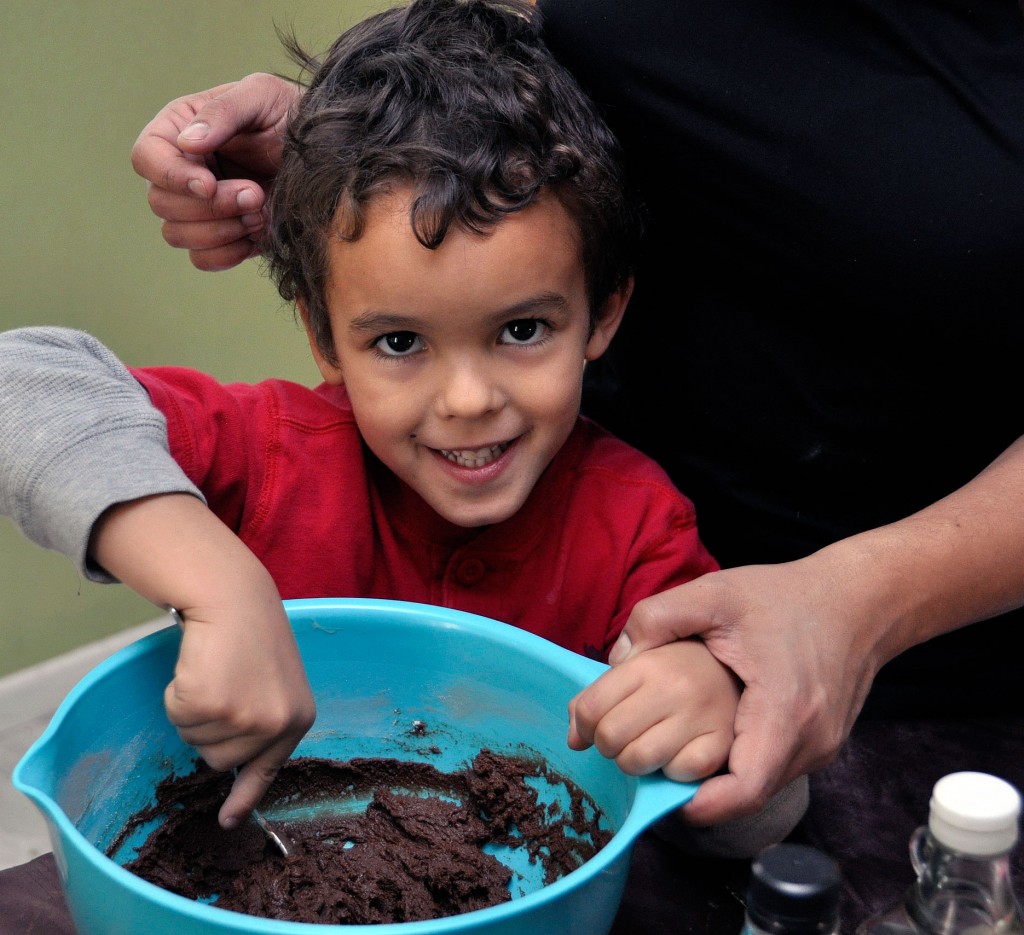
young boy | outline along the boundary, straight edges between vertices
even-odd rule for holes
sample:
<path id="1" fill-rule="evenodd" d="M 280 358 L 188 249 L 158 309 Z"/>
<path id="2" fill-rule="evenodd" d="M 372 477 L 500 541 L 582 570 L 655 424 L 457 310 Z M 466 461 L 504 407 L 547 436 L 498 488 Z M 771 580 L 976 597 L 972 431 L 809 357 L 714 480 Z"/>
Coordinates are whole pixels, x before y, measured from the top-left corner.
<path id="1" fill-rule="evenodd" d="M 539 43 L 531 6 L 480 0 L 421 0 L 372 17 L 342 35 L 319 66 L 289 123 L 283 166 L 272 194 L 266 257 L 282 295 L 296 304 L 325 383 L 313 390 L 280 381 L 229 386 L 180 367 L 128 370 L 95 340 L 62 329 L 27 329 L 0 337 L 0 507 L 40 543 L 69 553 L 95 578 L 121 580 L 156 603 L 180 608 L 187 620 L 175 677 L 165 691 L 166 711 L 180 733 L 216 769 L 245 764 L 220 816 L 227 827 L 245 817 L 313 721 L 314 707 L 280 599 L 326 595 L 394 598 L 451 606 L 503 620 L 582 653 L 604 658 L 636 601 L 717 568 L 698 539 L 693 509 L 654 463 L 578 416 L 584 365 L 606 350 L 627 305 L 639 224 L 622 184 L 614 141 L 585 96 Z M 699 641 L 680 641 L 615 667 L 572 703 L 569 743 L 580 749 L 592 740 L 631 774 L 662 768 L 675 779 L 701 778 L 724 765 L 731 744 L 738 685 Z"/>

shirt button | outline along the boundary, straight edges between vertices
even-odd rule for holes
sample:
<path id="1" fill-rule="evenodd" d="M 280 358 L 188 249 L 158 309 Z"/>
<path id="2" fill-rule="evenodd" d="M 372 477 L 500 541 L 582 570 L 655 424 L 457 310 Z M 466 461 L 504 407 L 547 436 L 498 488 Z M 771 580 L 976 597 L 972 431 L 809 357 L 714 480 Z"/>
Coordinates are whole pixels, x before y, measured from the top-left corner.
<path id="1" fill-rule="evenodd" d="M 486 572 L 486 567 L 481 559 L 471 558 L 463 561 L 459 564 L 456 570 L 456 578 L 459 583 L 464 586 L 473 586 L 479 583 L 483 578 Z"/>

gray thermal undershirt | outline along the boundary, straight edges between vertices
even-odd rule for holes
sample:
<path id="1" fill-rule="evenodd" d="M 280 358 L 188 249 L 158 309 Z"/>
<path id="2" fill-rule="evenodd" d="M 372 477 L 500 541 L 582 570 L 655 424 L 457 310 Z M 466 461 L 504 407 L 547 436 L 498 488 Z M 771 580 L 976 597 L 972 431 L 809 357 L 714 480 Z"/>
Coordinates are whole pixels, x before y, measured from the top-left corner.
<path id="1" fill-rule="evenodd" d="M 147 393 L 109 349 L 84 332 L 54 327 L 31 327 L 0 333 L 0 514 L 10 517 L 31 541 L 69 557 L 90 580 L 109 582 L 115 580 L 87 558 L 90 531 L 103 512 L 113 505 L 149 495 L 184 492 L 203 498 L 169 454 L 164 416 L 151 404 Z"/>

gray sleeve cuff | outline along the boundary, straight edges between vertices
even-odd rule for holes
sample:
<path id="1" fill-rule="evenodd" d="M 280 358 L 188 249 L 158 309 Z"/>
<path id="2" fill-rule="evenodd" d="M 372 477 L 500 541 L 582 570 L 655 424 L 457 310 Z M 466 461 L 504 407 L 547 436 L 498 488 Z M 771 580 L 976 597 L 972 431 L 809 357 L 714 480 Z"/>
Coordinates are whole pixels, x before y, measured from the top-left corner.
<path id="1" fill-rule="evenodd" d="M 0 334 L 0 512 L 12 518 L 29 540 L 68 556 L 88 579 L 105 582 L 115 580 L 88 560 L 87 550 L 93 526 L 106 509 L 119 503 L 157 494 L 186 493 L 203 498 L 169 453 L 164 416 L 149 401 L 148 394 L 115 356 L 98 341 L 80 332 L 57 328 L 25 328 Z"/>

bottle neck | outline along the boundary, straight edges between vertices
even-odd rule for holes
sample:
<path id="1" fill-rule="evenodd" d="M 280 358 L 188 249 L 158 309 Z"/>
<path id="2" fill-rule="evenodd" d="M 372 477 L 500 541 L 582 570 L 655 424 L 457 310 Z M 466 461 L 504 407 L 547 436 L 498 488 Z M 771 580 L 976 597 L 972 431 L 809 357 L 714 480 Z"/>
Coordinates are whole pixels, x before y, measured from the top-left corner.
<path id="1" fill-rule="evenodd" d="M 1008 854 L 981 857 L 961 854 L 944 846 L 925 828 L 920 828 L 911 840 L 911 854 L 919 877 L 908 896 L 907 910 L 923 931 L 939 933 L 970 931 L 1008 933 L 1022 932 L 1020 913 L 1012 889 Z"/>

